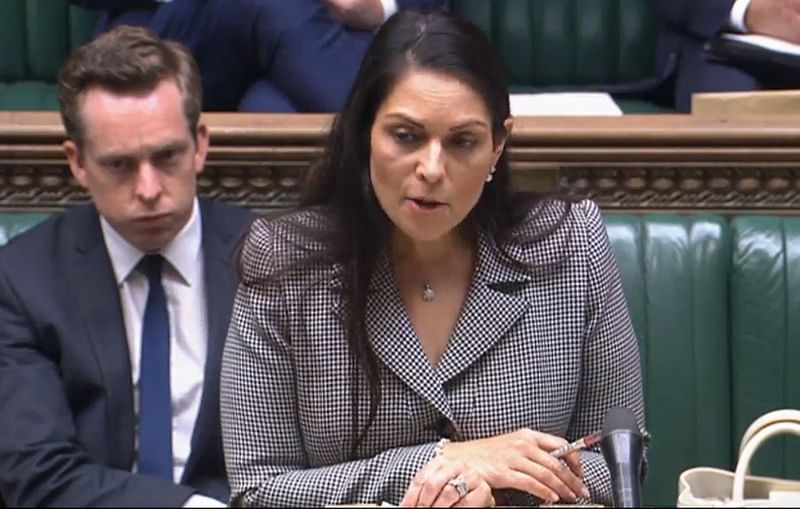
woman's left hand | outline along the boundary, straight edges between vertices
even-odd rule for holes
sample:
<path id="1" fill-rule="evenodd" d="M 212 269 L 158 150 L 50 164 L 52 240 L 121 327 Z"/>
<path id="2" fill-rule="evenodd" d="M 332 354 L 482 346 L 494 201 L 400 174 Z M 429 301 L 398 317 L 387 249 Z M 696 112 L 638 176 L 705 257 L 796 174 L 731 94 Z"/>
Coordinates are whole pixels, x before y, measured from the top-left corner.
<path id="1" fill-rule="evenodd" d="M 401 507 L 493 507 L 495 503 L 491 488 L 479 473 L 461 461 L 453 460 L 438 456 L 427 463 L 413 478 L 400 504 Z"/>

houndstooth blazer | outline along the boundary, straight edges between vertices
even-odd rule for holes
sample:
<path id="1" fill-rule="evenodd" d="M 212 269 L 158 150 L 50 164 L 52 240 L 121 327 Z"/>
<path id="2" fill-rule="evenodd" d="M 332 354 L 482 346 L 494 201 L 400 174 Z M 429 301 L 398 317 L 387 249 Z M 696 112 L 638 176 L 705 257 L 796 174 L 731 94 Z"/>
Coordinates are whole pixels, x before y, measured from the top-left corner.
<path id="1" fill-rule="evenodd" d="M 418 341 L 395 284 L 387 256 L 382 256 L 373 275 L 367 307 L 367 336 L 380 362 L 382 373 L 381 400 L 377 416 L 357 451 L 358 459 L 350 459 L 354 376 L 359 376 L 359 423 L 362 428 L 368 419 L 369 395 L 364 375 L 357 371 L 346 341 L 343 306 L 337 288 L 337 267 L 320 265 L 299 269 L 272 285 L 241 285 L 236 300 L 222 367 L 221 408 L 224 449 L 234 503 L 259 506 L 310 506 L 362 502 L 399 502 L 415 473 L 432 458 L 436 442 L 445 434 L 460 441 L 488 437 L 526 427 L 573 440 L 601 429 L 605 411 L 614 405 L 631 408 L 643 428 L 644 416 L 639 354 L 615 264 L 598 208 L 590 201 L 573 205 L 564 222 L 550 235 L 533 244 L 506 246 L 508 253 L 544 269 L 530 272 L 502 263 L 499 249 L 488 236 L 480 236 L 477 265 L 463 308 L 447 348 L 437 366 L 431 366 Z M 281 226 L 281 220 L 255 222 L 243 249 L 243 277 L 264 277 L 293 259 L 298 239 Z M 580 453 L 587 485 L 595 502 L 611 503 L 609 474 L 597 449 Z M 521 228 L 531 233 L 555 221 L 566 205 L 556 201 L 532 214 Z M 299 219 L 310 224 L 322 220 L 317 213 L 303 212 Z M 535 503 L 534 498 L 516 492 L 512 503 Z"/>

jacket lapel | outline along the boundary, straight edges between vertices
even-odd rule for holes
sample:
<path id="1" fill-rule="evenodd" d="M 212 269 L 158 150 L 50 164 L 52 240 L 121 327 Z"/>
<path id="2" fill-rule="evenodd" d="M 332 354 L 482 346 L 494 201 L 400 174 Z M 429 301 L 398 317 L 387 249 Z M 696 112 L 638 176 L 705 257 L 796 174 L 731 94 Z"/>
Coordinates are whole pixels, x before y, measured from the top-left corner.
<path id="1" fill-rule="evenodd" d="M 64 270 L 71 288 L 78 289 L 76 299 L 103 377 L 106 393 L 105 400 L 109 450 L 109 461 L 119 468 L 130 469 L 134 458 L 134 408 L 130 358 L 118 289 L 108 253 L 103 239 L 97 212 L 93 206 L 87 206 L 81 210 L 76 210 L 76 216 L 71 224 L 74 229 L 75 250 L 70 252 Z"/>
<path id="2" fill-rule="evenodd" d="M 429 403 L 452 422 L 454 418 L 443 389 L 442 381 L 425 354 L 411 324 L 401 298 L 397 290 L 388 260 L 384 254 L 378 261 L 371 285 L 371 293 L 367 308 L 367 326 L 368 338 L 378 358 L 410 388 Z"/>
<path id="3" fill-rule="evenodd" d="M 208 449 L 213 444 L 221 445 L 221 434 L 219 418 L 219 384 L 222 354 L 228 327 L 237 280 L 232 262 L 233 247 L 237 240 L 238 228 L 224 221 L 224 215 L 216 209 L 213 203 L 200 199 L 200 205 L 202 224 L 202 242 L 206 291 L 208 336 L 207 345 L 207 356 L 204 377 L 202 399 L 192 438 L 192 451 L 185 468 L 183 478 L 188 480 L 203 457 L 208 458 L 214 455 Z M 213 453 L 221 456 L 221 450 Z"/>
<path id="4" fill-rule="evenodd" d="M 530 281 L 530 276 L 524 272 L 505 263 L 499 250 L 489 238 L 482 234 L 479 237 L 478 262 L 469 292 L 447 349 L 439 362 L 438 373 L 442 383 L 446 383 L 457 376 L 472 365 L 496 343 L 506 335 L 509 330 L 522 316 L 530 305 L 529 300 L 519 295 Z"/>
<path id="5" fill-rule="evenodd" d="M 504 262 L 501 254 L 491 240 L 480 234 L 478 263 L 468 295 L 447 349 L 436 368 L 430 364 L 416 335 L 396 286 L 386 253 L 379 257 L 372 280 L 366 315 L 368 339 L 378 358 L 409 387 L 420 396 L 429 402 L 455 425 L 457 424 L 443 386 L 471 366 L 496 343 L 504 337 L 530 306 L 530 301 L 519 294 L 527 287 L 531 279 L 528 274 Z M 342 305 L 336 305 L 335 312 L 343 317 Z M 335 275 L 333 285 L 337 287 Z"/>

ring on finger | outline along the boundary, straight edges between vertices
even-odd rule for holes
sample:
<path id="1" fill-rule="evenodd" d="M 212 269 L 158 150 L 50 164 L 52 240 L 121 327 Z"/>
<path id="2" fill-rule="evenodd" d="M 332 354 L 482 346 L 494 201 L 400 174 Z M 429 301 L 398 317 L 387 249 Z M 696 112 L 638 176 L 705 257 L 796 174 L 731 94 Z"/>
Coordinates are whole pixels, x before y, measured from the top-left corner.
<path id="1" fill-rule="evenodd" d="M 460 475 L 455 478 L 448 481 L 447 484 L 453 487 L 458 492 L 459 499 L 464 497 L 469 491 L 467 483 L 463 476 Z"/>

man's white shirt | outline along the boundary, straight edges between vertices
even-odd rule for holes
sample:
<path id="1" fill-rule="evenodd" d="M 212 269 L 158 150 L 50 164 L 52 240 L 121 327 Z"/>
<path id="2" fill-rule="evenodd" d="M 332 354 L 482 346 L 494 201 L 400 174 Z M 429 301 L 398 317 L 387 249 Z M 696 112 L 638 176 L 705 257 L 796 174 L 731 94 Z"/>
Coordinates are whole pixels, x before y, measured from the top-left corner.
<path id="1" fill-rule="evenodd" d="M 191 218 L 177 236 L 160 251 L 164 259 L 162 282 L 167 302 L 170 330 L 170 380 L 172 411 L 173 481 L 179 484 L 191 451 L 191 441 L 202 398 L 208 339 L 207 306 L 202 245 L 202 223 L 198 200 L 194 201 Z M 129 243 L 101 215 L 101 228 L 118 286 L 131 366 L 135 419 L 136 439 L 134 471 L 138 460 L 138 435 L 141 339 L 144 313 L 149 289 L 146 277 L 135 268 L 146 253 Z M 221 505 L 218 501 L 195 494 L 186 503 L 186 507 L 210 506 L 212 502 Z"/>
<path id="2" fill-rule="evenodd" d="M 735 0 L 731 10 L 728 23 L 730 28 L 737 32 L 744 33 L 748 32 L 745 21 L 746 12 L 750 4 L 751 0 Z"/>

